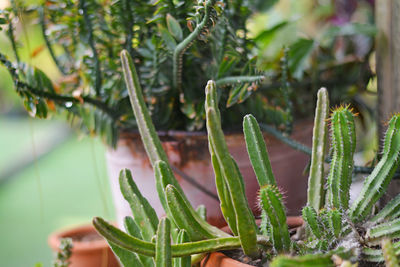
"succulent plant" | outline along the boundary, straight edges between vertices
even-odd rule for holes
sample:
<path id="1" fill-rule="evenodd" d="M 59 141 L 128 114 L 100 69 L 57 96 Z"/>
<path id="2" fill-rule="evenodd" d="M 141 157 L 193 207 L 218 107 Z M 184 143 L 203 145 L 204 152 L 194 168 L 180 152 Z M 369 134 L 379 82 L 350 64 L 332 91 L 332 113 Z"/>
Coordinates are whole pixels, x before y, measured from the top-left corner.
<path id="1" fill-rule="evenodd" d="M 159 220 L 135 184 L 129 170 L 121 171 L 120 179 L 121 191 L 132 208 L 133 216 L 125 219 L 126 233 L 100 218 L 94 218 L 93 223 L 99 233 L 107 239 L 116 254 L 125 266 L 189 266 L 199 261 L 204 254 L 215 251 L 241 248 L 245 254 L 254 259 L 263 258 L 262 262 L 271 266 L 351 266 L 355 263 L 381 263 L 385 261 L 388 266 L 397 266 L 397 256 L 400 252 L 400 208 L 400 196 L 393 199 L 382 210 L 375 212 L 373 208 L 385 191 L 399 164 L 400 142 L 400 115 L 396 114 L 389 120 L 382 157 L 370 175 L 366 178 L 362 191 L 354 203 L 349 203 L 349 192 L 352 179 L 353 157 L 355 146 L 354 115 L 348 105 L 335 108 L 327 121 L 329 107 L 327 89 L 320 89 L 317 102 L 308 188 L 308 205 L 301 210 L 304 223 L 296 235 L 291 237 L 286 221 L 285 207 L 271 169 L 266 146 L 256 119 L 250 114 L 244 118 L 243 126 L 249 157 L 260 185 L 259 198 L 262 215 L 262 223 L 258 227 L 246 201 L 243 179 L 235 162 L 228 152 L 221 127 L 221 119 L 218 106 L 218 95 L 215 81 L 207 82 L 205 104 L 210 153 L 215 174 L 215 179 L 222 212 L 233 234 L 228 234 L 208 224 L 205 219 L 203 208 L 196 210 L 190 205 L 172 171 L 153 126 L 144 102 L 140 85 L 133 62 L 127 51 L 122 51 L 123 70 L 132 105 L 146 151 L 154 168 L 158 194 L 167 216 Z M 329 174 L 325 180 L 324 167 L 328 122 L 330 126 L 332 145 L 332 155 Z"/>

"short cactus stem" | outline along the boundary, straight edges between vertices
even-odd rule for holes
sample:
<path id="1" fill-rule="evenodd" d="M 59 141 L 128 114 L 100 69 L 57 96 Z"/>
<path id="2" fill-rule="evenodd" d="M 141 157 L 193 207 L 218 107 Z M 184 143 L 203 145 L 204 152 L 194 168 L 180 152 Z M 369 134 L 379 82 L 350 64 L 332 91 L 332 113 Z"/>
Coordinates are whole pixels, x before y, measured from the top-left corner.
<path id="1" fill-rule="evenodd" d="M 286 217 L 284 207 L 282 203 L 282 197 L 277 187 L 272 185 L 266 185 L 260 189 L 260 203 L 263 210 L 267 216 L 269 225 L 268 224 L 268 228 L 272 241 L 274 247 L 277 252 L 285 252 L 289 250 L 291 243 L 288 228 L 286 221 Z"/>
<path id="2" fill-rule="evenodd" d="M 384 146 L 382 158 L 369 176 L 365 180 L 361 192 L 351 207 L 349 212 L 351 219 L 357 222 L 363 221 L 371 212 L 373 206 L 385 192 L 399 165 L 400 143 L 400 114 L 395 114 L 390 121 L 385 136 Z"/>
<path id="3" fill-rule="evenodd" d="M 313 207 L 318 212 L 324 205 L 325 194 L 324 189 L 325 182 L 324 175 L 324 165 L 327 136 L 327 120 L 329 113 L 329 97 L 326 88 L 322 88 L 318 91 L 317 98 L 317 102 L 315 114 L 313 134 L 313 139 L 311 160 L 310 171 L 308 180 L 307 205 Z"/>
<path id="4" fill-rule="evenodd" d="M 307 206 L 303 208 L 302 212 L 302 216 L 311 232 L 315 237 L 315 238 L 320 239 L 323 237 L 323 227 L 320 222 L 317 213 L 313 207 Z"/>
<path id="5" fill-rule="evenodd" d="M 400 238 L 400 218 L 397 218 L 396 220 L 383 223 L 373 227 L 367 230 L 366 239 L 366 240 L 369 244 L 373 244 L 373 245 L 378 243 L 385 237 L 394 239 L 396 238 Z"/>
<path id="6" fill-rule="evenodd" d="M 328 202 L 330 207 L 344 210 L 348 209 L 350 194 L 350 187 L 352 180 L 352 174 L 354 163 L 353 158 L 355 150 L 356 144 L 354 121 L 354 116 L 348 106 L 344 107 L 343 106 L 334 110 L 330 118 L 331 126 L 331 134 L 333 153 L 328 180 Z"/>
<path id="7" fill-rule="evenodd" d="M 187 257 L 182 257 L 175 259 L 174 263 L 174 267 L 190 267 L 191 265 L 191 257 L 189 256 L 185 256 Z M 180 244 L 186 243 L 191 241 L 190 240 L 189 236 L 187 233 L 184 229 L 181 229 L 178 234 L 177 243 Z"/>

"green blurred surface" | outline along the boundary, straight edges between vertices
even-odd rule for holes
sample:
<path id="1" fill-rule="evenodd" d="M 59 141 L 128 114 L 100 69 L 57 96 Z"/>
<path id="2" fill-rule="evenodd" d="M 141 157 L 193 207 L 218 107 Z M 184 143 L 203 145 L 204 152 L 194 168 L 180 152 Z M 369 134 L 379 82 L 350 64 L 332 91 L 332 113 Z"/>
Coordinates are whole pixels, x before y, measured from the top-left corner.
<path id="1" fill-rule="evenodd" d="M 108 219 L 113 219 L 113 211 L 111 197 L 108 185 L 104 155 L 105 148 L 102 143 L 95 139 L 85 138 L 79 141 L 75 135 L 71 135 L 68 140 L 57 147 L 51 152 L 4 182 L 0 183 L 0 234 L 1 238 L 0 251 L 1 266 L 14 267 L 24 267 L 33 266 L 38 262 L 42 262 L 44 266 L 51 266 L 52 253 L 47 244 L 47 236 L 54 230 L 79 224 L 90 223 L 92 216 L 103 216 Z M 12 121 L 2 118 L 0 122 L 0 166 L 4 167 L 13 161 L 17 161 L 21 153 L 32 153 L 32 137 L 36 147 L 48 139 L 51 134 L 56 134 L 64 128 L 58 123 L 53 121 L 25 120 Z"/>

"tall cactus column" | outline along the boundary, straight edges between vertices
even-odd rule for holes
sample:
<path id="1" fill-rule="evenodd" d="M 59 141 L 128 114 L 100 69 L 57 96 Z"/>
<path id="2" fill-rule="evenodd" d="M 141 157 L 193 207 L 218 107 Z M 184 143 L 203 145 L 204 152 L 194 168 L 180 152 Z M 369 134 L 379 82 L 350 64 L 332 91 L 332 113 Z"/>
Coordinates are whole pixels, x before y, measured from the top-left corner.
<path id="1" fill-rule="evenodd" d="M 388 120 L 391 114 L 395 112 L 400 112 L 400 0 L 375 0 L 376 16 L 376 22 L 378 30 L 376 38 L 376 53 L 378 84 L 378 120 L 379 140 L 383 140 L 383 136 L 386 127 L 384 123 Z M 393 186 L 389 186 L 388 197 L 390 199 L 400 191 L 400 181 L 393 181 Z"/>

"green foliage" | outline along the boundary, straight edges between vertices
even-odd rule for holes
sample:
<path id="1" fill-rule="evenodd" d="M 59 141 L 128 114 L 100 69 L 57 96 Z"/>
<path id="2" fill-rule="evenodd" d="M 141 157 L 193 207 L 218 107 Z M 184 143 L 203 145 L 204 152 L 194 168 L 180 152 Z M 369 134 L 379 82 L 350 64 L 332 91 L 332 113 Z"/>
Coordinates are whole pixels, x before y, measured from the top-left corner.
<path id="1" fill-rule="evenodd" d="M 119 131 L 130 130 L 137 127 L 135 119 L 130 108 L 126 85 L 123 81 L 119 54 L 124 48 L 130 56 L 134 58 L 144 95 L 144 100 L 157 130 L 201 130 L 205 128 L 204 95 L 201 90 L 209 79 L 220 80 L 219 85 L 225 88 L 222 98 L 229 108 L 222 108 L 225 125 L 234 125 L 241 119 L 236 114 L 244 114 L 244 105 L 231 106 L 245 101 L 258 87 L 264 76 L 256 67 L 255 55 L 250 51 L 255 47 L 250 38 L 242 33 L 247 32 L 246 23 L 252 13 L 250 8 L 261 3 L 247 1 L 242 5 L 233 1 L 221 2 L 214 0 L 183 1 L 93 0 L 47 0 L 45 4 L 26 6 L 19 1 L 0 13 L 0 28 L 6 32 L 13 47 L 14 59 L 13 63 L 5 55 L 5 51 L 0 51 L 1 63 L 7 67 L 13 79 L 16 90 L 25 104 L 26 108 L 32 116 L 44 118 L 51 112 L 66 110 L 70 119 L 75 123 L 80 122 L 81 128 L 88 133 L 101 135 L 108 144 L 115 146 Z M 31 23 L 38 21 L 42 30 L 44 44 L 62 77 L 51 80 L 41 71 L 20 60 L 21 47 L 29 44 L 14 29 L 22 20 Z M 18 20 L 17 16 L 26 16 L 31 19 Z M 267 113 L 264 107 L 261 113 Z M 33 69 L 35 74 L 31 75 Z"/>
<path id="2" fill-rule="evenodd" d="M 299 231 L 297 239 L 290 238 L 282 197 L 272 174 L 267 152 L 255 119 L 248 115 L 244 120 L 244 128 L 249 156 L 261 185 L 259 200 L 262 211 L 261 230 L 257 226 L 247 203 L 243 180 L 238 167 L 228 151 L 221 127 L 221 116 L 218 107 L 218 92 L 214 81 L 208 81 L 206 88 L 205 104 L 209 146 L 216 178 L 217 188 L 223 214 L 232 230 L 233 237 L 209 225 L 189 203 L 173 174 L 167 161 L 162 160 L 165 156 L 145 106 L 139 82 L 128 54 L 125 50 L 122 54 L 125 76 L 133 108 L 146 150 L 154 168 L 158 193 L 168 217 L 161 219 L 155 236 L 149 240 L 150 234 L 144 237 L 150 223 L 144 224 L 143 218 L 148 217 L 156 225 L 154 214 L 126 171 L 122 172 L 121 187 L 125 197 L 130 203 L 134 214 L 133 218 L 126 221 L 134 222 L 131 226 L 133 230 L 125 233 L 100 218 L 95 218 L 93 222 L 98 232 L 106 238 L 110 244 L 121 249 L 146 256 L 155 257 L 155 266 L 189 265 L 189 255 L 241 248 L 246 255 L 255 259 L 262 257 L 273 266 L 333 266 L 337 265 L 350 266 L 355 262 L 382 262 L 390 256 L 395 259 L 400 247 L 400 218 L 397 211 L 399 201 L 397 197 L 373 217 L 372 207 L 382 195 L 398 166 L 400 151 L 400 114 L 395 114 L 391 119 L 387 130 L 382 158 L 366 181 L 358 199 L 349 208 L 349 190 L 352 179 L 353 157 L 355 146 L 355 136 L 354 115 L 349 107 L 342 106 L 333 110 L 330 118 L 331 126 L 333 155 L 326 188 L 322 187 L 323 181 L 310 178 L 309 186 L 315 188 L 319 196 L 307 201 L 312 204 L 303 208 L 303 215 L 306 231 Z M 325 89 L 321 89 L 318 94 L 319 102 L 317 106 L 313 147 L 313 161 L 314 174 L 322 178 L 323 174 L 321 170 L 324 159 L 325 140 L 327 129 L 326 120 L 328 105 L 328 97 Z M 380 246 L 383 239 L 395 242 L 392 247 L 386 243 Z M 327 190 L 327 202 L 320 201 L 326 195 Z M 170 244 L 172 236 L 176 244 Z M 291 255 L 278 255 L 284 253 Z M 192 263 L 196 260 L 193 256 Z"/>

